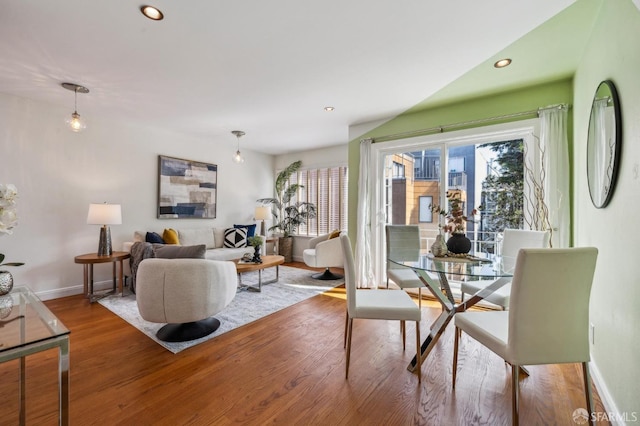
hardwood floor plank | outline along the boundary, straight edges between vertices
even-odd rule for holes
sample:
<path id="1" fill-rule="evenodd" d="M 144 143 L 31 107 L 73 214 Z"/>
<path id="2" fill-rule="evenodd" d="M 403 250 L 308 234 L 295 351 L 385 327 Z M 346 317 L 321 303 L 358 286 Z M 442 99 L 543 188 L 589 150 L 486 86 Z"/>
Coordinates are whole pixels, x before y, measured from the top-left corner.
<path id="1" fill-rule="evenodd" d="M 99 304 L 90 304 L 80 296 L 48 301 L 47 305 L 71 331 L 71 422 L 75 425 L 149 425 L 160 424 L 193 425 L 262 424 L 339 425 L 508 425 L 511 419 L 510 369 L 500 358 L 465 336 L 461 342 L 456 389 L 452 391 L 452 369 L 453 327 L 449 327 L 423 365 L 423 382 L 418 386 L 417 376 L 405 369 L 415 352 L 414 325 L 407 323 L 407 348 L 403 352 L 398 322 L 355 320 L 349 380 L 345 380 L 345 352 L 343 345 L 345 310 L 344 289 L 336 289 L 328 294 L 314 297 L 174 355 Z M 584 405 L 580 365 L 531 366 L 532 376 L 521 379 L 521 424 L 573 424 L 572 411 Z M 57 351 L 49 351 L 27 357 L 27 412 L 29 424 L 55 424 L 57 420 Z M 0 397 L 4 402 L 0 425 L 13 425 L 17 417 L 17 362 L 0 363 Z M 426 335 L 429 323 L 440 312 L 436 304 L 425 300 L 423 304 L 422 336 Z M 596 410 L 604 411 L 600 398 L 595 394 Z"/>

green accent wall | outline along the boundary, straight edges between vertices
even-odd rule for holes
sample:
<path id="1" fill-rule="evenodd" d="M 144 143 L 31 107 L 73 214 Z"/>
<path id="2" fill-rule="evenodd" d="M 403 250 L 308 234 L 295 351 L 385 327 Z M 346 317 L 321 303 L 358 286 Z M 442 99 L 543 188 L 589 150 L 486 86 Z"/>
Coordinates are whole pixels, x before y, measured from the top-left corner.
<path id="1" fill-rule="evenodd" d="M 637 269 L 640 235 L 638 214 L 640 206 L 640 10 L 629 0 L 606 0 L 603 4 L 592 31 L 589 41 L 574 77 L 574 145 L 574 161 L 577 166 L 574 170 L 574 232 L 576 245 L 597 247 L 599 251 L 596 272 L 591 294 L 590 320 L 594 327 L 594 343 L 591 347 L 592 365 L 601 382 L 600 387 L 615 406 L 609 408 L 627 416 L 626 422 L 636 424 L 640 417 L 640 275 Z M 616 86 L 621 102 L 622 126 L 622 150 L 616 187 L 610 203 L 605 209 L 597 209 L 592 205 L 589 195 L 586 172 L 586 140 L 592 98 L 600 81 L 610 78 Z M 637 421 L 631 416 L 635 412 Z"/>

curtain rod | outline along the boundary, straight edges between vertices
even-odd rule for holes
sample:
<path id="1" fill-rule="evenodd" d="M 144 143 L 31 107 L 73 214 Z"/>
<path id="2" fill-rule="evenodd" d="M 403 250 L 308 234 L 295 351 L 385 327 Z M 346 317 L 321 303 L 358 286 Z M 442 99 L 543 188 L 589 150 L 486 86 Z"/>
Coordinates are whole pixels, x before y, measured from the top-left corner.
<path id="1" fill-rule="evenodd" d="M 382 142 L 437 133 L 442 133 L 447 130 L 468 126 L 476 124 L 481 124 L 513 118 L 537 115 L 542 111 L 554 109 L 569 109 L 571 106 L 567 104 L 558 104 L 545 107 L 541 107 L 537 109 L 487 118 L 456 123 L 411 131 L 387 135 L 371 138 L 370 139 L 373 143 Z"/>

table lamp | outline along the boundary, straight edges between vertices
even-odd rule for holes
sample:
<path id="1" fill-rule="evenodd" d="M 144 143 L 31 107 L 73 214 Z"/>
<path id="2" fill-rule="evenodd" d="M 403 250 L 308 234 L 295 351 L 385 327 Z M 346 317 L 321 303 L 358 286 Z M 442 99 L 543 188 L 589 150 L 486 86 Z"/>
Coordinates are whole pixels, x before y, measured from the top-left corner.
<path id="1" fill-rule="evenodd" d="M 255 220 L 260 220 L 262 221 L 261 226 L 260 235 L 266 236 L 265 229 L 265 225 L 264 221 L 270 219 L 271 217 L 271 211 L 269 207 L 267 206 L 259 206 L 255 208 Z"/>
<path id="2" fill-rule="evenodd" d="M 87 219 L 87 224 L 97 225 L 101 225 L 99 244 L 97 255 L 100 256 L 109 256 L 113 253 L 111 241 L 110 230 L 107 225 L 117 225 L 122 224 L 121 205 L 117 204 L 110 204 L 104 203 L 102 204 L 90 204 Z"/>

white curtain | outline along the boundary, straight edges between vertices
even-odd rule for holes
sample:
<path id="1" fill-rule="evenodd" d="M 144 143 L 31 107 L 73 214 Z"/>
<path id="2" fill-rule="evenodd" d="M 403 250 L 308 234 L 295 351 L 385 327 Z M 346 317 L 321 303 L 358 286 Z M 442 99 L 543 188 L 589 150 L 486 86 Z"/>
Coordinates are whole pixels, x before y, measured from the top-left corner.
<path id="1" fill-rule="evenodd" d="M 357 230 L 357 239 L 355 247 L 356 280 L 359 287 L 376 287 L 374 278 L 371 241 L 371 198 L 372 194 L 371 169 L 371 151 L 372 139 L 366 139 L 361 141 L 360 146 L 360 161 L 358 189 Z"/>
<path id="2" fill-rule="evenodd" d="M 548 218 L 548 223 L 552 230 L 552 247 L 557 248 L 568 247 L 570 239 L 570 221 L 569 202 L 570 198 L 569 189 L 569 164 L 567 126 L 567 106 L 545 109 L 540 112 L 540 137 L 539 144 L 535 144 L 532 154 L 535 156 L 534 167 L 534 175 L 539 176 L 544 192 L 543 198 Z"/>

